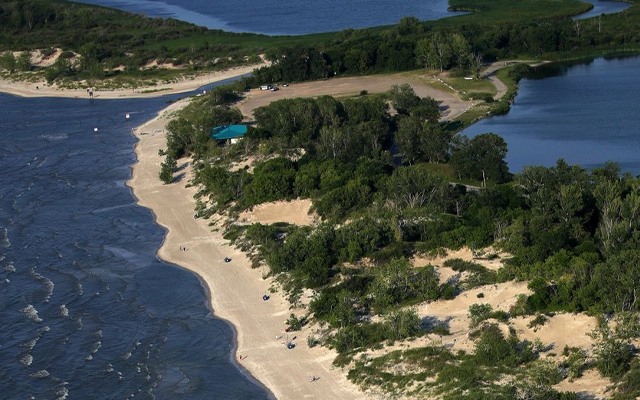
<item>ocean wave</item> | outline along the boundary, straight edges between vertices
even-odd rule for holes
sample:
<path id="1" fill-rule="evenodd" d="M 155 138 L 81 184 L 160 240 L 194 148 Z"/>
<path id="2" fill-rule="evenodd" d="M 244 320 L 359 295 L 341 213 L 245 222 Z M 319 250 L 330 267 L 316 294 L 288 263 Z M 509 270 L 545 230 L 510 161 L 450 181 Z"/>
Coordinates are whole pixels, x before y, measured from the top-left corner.
<path id="1" fill-rule="evenodd" d="M 16 272 L 16 269 L 12 261 L 10 261 L 6 266 L 5 264 L 4 271 L 7 272 Z"/>
<path id="2" fill-rule="evenodd" d="M 92 345 L 90 351 L 90 355 L 84 358 L 86 359 L 84 360 L 89 360 L 93 359 L 93 354 L 97 353 L 102 346 L 102 341 L 99 339 L 102 339 L 102 330 L 98 330 L 93 334 L 97 339 Z"/>
<path id="3" fill-rule="evenodd" d="M 29 304 L 28 306 L 20 310 L 28 317 L 28 318 L 36 322 L 42 322 L 42 319 L 38 316 L 38 312 L 36 308 L 33 305 Z"/>
<path id="4" fill-rule="evenodd" d="M 45 303 L 48 303 L 53 292 L 55 285 L 51 280 L 41 274 L 37 272 L 33 269 L 31 269 L 30 272 L 31 276 L 36 280 L 42 283 L 46 292 L 46 294 L 44 300 Z"/>
<path id="5" fill-rule="evenodd" d="M 29 353 L 36 345 L 40 337 L 36 337 L 20 345 L 25 349 L 25 352 Z"/>
<path id="6" fill-rule="evenodd" d="M 33 356 L 30 354 L 24 354 L 20 359 L 20 363 L 25 366 L 29 366 L 32 364 L 33 360 Z"/>
<path id="7" fill-rule="evenodd" d="M 65 400 L 68 398 L 69 394 L 69 390 L 65 387 L 68 383 L 64 381 L 60 388 L 58 388 L 55 392 L 56 400 Z"/>
<path id="8" fill-rule="evenodd" d="M 46 139 L 44 140 L 51 141 L 68 139 L 68 134 L 64 133 L 60 134 L 49 134 L 41 135 L 41 138 Z"/>
<path id="9" fill-rule="evenodd" d="M 9 239 L 7 227 L 1 229 L 0 232 L 0 247 L 5 248 L 11 247 L 11 243 Z"/>
<path id="10" fill-rule="evenodd" d="M 33 373 L 29 374 L 30 377 L 35 378 L 45 378 L 51 375 L 50 374 L 47 370 L 40 370 Z"/>
<path id="11" fill-rule="evenodd" d="M 60 306 L 60 316 L 66 318 L 69 316 L 69 311 L 65 304 L 61 305 Z"/>

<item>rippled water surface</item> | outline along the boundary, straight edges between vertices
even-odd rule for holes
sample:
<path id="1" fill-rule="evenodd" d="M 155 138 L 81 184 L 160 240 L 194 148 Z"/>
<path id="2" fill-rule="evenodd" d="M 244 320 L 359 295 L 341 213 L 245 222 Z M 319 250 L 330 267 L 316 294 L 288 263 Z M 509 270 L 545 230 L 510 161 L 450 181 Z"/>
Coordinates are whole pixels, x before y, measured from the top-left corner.
<path id="1" fill-rule="evenodd" d="M 270 34 L 300 34 L 337 31 L 352 28 L 360 28 L 396 24 L 401 18 L 409 16 L 416 17 L 422 20 L 433 20 L 455 15 L 447 10 L 448 0 L 411 0 L 392 2 L 385 0 L 165 0 L 161 1 L 151 0 L 80 0 L 85 3 L 96 4 L 152 16 L 175 18 L 210 28 L 234 32 L 246 32 Z"/>
<path id="2" fill-rule="evenodd" d="M 557 159 L 562 158 L 572 164 L 579 164 L 589 168 L 599 166 L 608 161 L 617 161 L 624 171 L 640 175 L 640 104 L 637 99 L 640 86 L 640 57 L 607 60 L 601 59 L 572 66 L 564 65 L 553 65 L 541 68 L 534 78 L 521 80 L 519 92 L 508 115 L 491 117 L 480 122 L 463 131 L 470 136 L 486 132 L 496 133 L 504 137 L 509 147 L 507 159 L 511 171 L 517 172 L 527 165 L 554 165 Z"/>
<path id="3" fill-rule="evenodd" d="M 5 399 L 153 399 L 258 399 L 267 397 L 267 392 L 243 375 L 232 363 L 233 332 L 227 324 L 211 316 L 203 288 L 193 274 L 158 261 L 155 254 L 162 241 L 163 230 L 154 223 L 151 212 L 138 206 L 125 182 L 130 178 L 130 166 L 134 161 L 132 127 L 150 118 L 165 105 L 168 99 L 125 100 L 51 99 L 23 99 L 0 94 L 0 169 L 3 175 L 0 192 L 0 398 Z M 130 113 L 132 121 L 126 121 L 124 113 Z"/>

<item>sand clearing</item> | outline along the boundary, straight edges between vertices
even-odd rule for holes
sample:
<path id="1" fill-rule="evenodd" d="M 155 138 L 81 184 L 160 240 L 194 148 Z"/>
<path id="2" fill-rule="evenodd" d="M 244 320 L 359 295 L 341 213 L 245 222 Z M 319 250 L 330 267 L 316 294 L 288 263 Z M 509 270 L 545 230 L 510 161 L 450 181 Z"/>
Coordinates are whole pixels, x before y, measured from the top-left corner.
<path id="1" fill-rule="evenodd" d="M 246 98 L 237 106 L 247 120 L 253 119 L 253 110 L 277 100 L 288 98 L 311 97 L 318 97 L 324 95 L 329 95 L 335 97 L 344 97 L 358 95 L 363 89 L 370 93 L 381 93 L 389 90 L 392 86 L 407 83 L 411 85 L 418 96 L 423 97 L 429 96 L 442 103 L 444 109 L 442 119 L 450 120 L 463 113 L 472 107 L 473 102 L 461 100 L 455 93 L 449 92 L 431 87 L 424 78 L 403 73 L 375 75 L 355 77 L 335 78 L 329 80 L 305 82 L 292 84 L 287 87 L 281 87 L 279 91 L 272 92 L 268 90 L 253 89 L 246 94 Z"/>
<path id="2" fill-rule="evenodd" d="M 460 259 L 464 261 L 476 263 L 490 270 L 494 270 L 495 271 L 502 267 L 504 258 L 508 258 L 512 256 L 504 252 L 495 250 L 490 247 L 474 254 L 474 251 L 467 247 L 462 247 L 461 249 L 455 250 L 447 250 L 447 254 L 442 256 L 429 257 L 428 255 L 417 255 L 413 257 L 411 261 L 414 266 L 419 267 L 424 266 L 429 264 L 435 267 L 442 267 L 445 261 L 452 259 Z M 493 258 L 488 258 L 488 254 L 497 256 Z"/>
<path id="3" fill-rule="evenodd" d="M 262 278 L 264 270 L 250 268 L 250 262 L 241 252 L 227 245 L 220 232 L 212 232 L 208 220 L 193 219 L 195 187 L 185 187 L 192 171 L 186 169 L 186 178 L 169 185 L 163 185 L 158 177 L 162 160 L 157 150 L 166 146 L 164 130 L 170 111 L 178 109 L 188 103 L 184 100 L 171 105 L 163 111 L 159 117 L 137 128 L 136 135 L 139 139 L 136 149 L 138 161 L 133 168 L 133 176 L 129 183 L 140 204 L 151 209 L 154 213 L 158 223 L 168 229 L 165 240 L 158 253 L 162 259 L 184 267 L 199 275 L 210 292 L 211 304 L 216 316 L 226 319 L 236 327 L 238 347 L 235 356 L 239 363 L 268 388 L 279 399 L 352 399 L 367 398 L 346 377 L 345 373 L 331 366 L 336 352 L 320 347 L 308 348 L 306 340 L 309 330 L 288 334 L 289 339 L 295 338 L 296 347 L 290 350 L 284 345 L 288 335 L 284 331 L 284 322 L 291 312 L 288 302 L 277 292 L 266 302 L 260 297 L 268 291 L 271 281 Z M 311 376 L 320 377 L 315 383 L 308 380 Z M 224 263 L 223 257 L 232 257 L 232 262 Z M 180 250 L 185 245 L 186 251 Z"/>
<path id="4" fill-rule="evenodd" d="M 597 319 L 583 314 L 566 314 L 562 313 L 549 317 L 546 323 L 532 329 L 528 327 L 529 323 L 536 317 L 531 316 L 527 317 L 519 317 L 510 319 L 510 323 L 515 326 L 518 337 L 522 340 L 528 340 L 532 342 L 538 338 L 542 343 L 553 346 L 550 352 L 560 355 L 566 346 L 573 347 L 579 347 L 590 351 L 595 341 L 587 335 L 597 327 Z"/>
<path id="5" fill-rule="evenodd" d="M 485 285 L 463 292 L 454 299 L 450 300 L 440 300 L 430 303 L 426 303 L 417 307 L 417 313 L 422 318 L 427 317 L 434 318 L 441 322 L 447 322 L 451 335 L 441 337 L 443 344 L 451 346 L 455 350 L 464 350 L 471 353 L 474 347 L 473 342 L 468 338 L 469 326 L 468 309 L 473 304 L 490 304 L 495 311 L 509 311 L 510 307 L 515 304 L 518 295 L 532 293 L 527 287 L 527 282 L 506 282 L 493 285 Z M 477 296 L 482 293 L 481 297 Z"/>
<path id="6" fill-rule="evenodd" d="M 309 211 L 312 205 L 311 199 L 298 199 L 291 201 L 280 201 L 262 204 L 255 206 L 250 210 L 245 211 L 241 213 L 238 220 L 242 222 L 266 224 L 271 224 L 279 222 L 283 222 L 295 225 L 313 225 L 320 218 Z"/>
<path id="7" fill-rule="evenodd" d="M 577 393 L 582 398 L 586 400 L 591 399 L 602 399 L 611 397 L 611 393 L 607 393 L 607 388 L 612 384 L 608 379 L 601 376 L 597 370 L 592 369 L 584 372 L 583 376 L 570 382 L 569 380 L 565 380 L 554 386 L 554 388 L 560 391 L 573 392 Z"/>

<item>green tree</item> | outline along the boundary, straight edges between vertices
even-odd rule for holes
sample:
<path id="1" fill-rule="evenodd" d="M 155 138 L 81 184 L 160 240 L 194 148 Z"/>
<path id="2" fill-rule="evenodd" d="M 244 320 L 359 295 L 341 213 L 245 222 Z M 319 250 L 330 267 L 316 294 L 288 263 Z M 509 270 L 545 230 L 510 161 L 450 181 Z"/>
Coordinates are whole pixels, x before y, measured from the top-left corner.
<path id="1" fill-rule="evenodd" d="M 161 164 L 160 177 L 161 181 L 166 184 L 172 183 L 174 178 L 173 174 L 177 167 L 177 160 L 170 155 L 167 155 L 164 162 Z"/>
<path id="2" fill-rule="evenodd" d="M 410 109 L 414 108 L 420 104 L 420 99 L 415 93 L 414 89 L 407 83 L 403 84 L 397 85 L 392 86 L 388 93 L 391 100 L 393 106 L 398 113 L 408 114 Z"/>
<path id="3" fill-rule="evenodd" d="M 507 143 L 499 136 L 492 133 L 485 133 L 477 136 L 470 140 L 463 139 L 451 156 L 450 162 L 456 172 L 460 178 L 469 178 L 479 180 L 490 180 L 498 183 L 502 183 L 509 180 L 510 176 L 505 159 L 507 152 Z"/>
<path id="4" fill-rule="evenodd" d="M 436 211 L 444 209 L 445 203 L 445 197 L 448 186 L 448 182 L 441 176 L 430 171 L 428 165 L 424 164 L 417 164 L 413 166 L 405 166 L 397 168 L 387 182 L 386 193 L 386 197 L 390 202 L 392 207 L 399 210 L 409 208 L 425 208 Z"/>

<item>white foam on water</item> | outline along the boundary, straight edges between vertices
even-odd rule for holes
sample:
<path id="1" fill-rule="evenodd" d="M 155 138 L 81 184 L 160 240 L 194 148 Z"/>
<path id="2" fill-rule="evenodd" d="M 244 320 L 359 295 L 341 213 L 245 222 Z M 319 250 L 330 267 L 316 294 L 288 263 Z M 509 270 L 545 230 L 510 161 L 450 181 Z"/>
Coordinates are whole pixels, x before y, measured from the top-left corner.
<path id="1" fill-rule="evenodd" d="M 65 400 L 68 398 L 69 394 L 69 390 L 64 386 L 62 386 L 55 392 L 56 398 L 56 400 Z M 67 383 L 68 382 L 64 382 L 63 385 L 66 385 Z"/>
<path id="2" fill-rule="evenodd" d="M 33 305 L 29 304 L 28 306 L 20 310 L 28 317 L 26 318 L 28 318 L 36 322 L 42 322 L 42 319 L 38 316 L 38 312 L 36 308 Z"/>
<path id="3" fill-rule="evenodd" d="M 0 247 L 7 248 L 11 246 L 11 243 L 8 236 L 8 231 L 6 227 L 4 228 L 3 228 L 0 234 Z"/>
<path id="4" fill-rule="evenodd" d="M 64 304 L 59 307 L 60 309 L 60 316 L 66 318 L 69 316 L 69 311 L 65 304 Z"/>
<path id="5" fill-rule="evenodd" d="M 41 135 L 42 138 L 48 141 L 61 140 L 67 139 L 68 138 L 68 134 L 64 133 L 60 134 L 51 134 Z"/>
<path id="6" fill-rule="evenodd" d="M 20 363 L 25 366 L 29 366 L 32 364 L 33 360 L 33 356 L 30 354 L 24 354 L 20 359 Z"/>
<path id="7" fill-rule="evenodd" d="M 4 271 L 9 273 L 16 272 L 16 269 L 12 261 L 11 261 L 4 267 Z"/>
<path id="8" fill-rule="evenodd" d="M 49 302 L 50 298 L 53 293 L 55 285 L 51 280 L 32 269 L 30 272 L 33 278 L 42 283 L 47 293 L 44 302 L 47 303 Z"/>
<path id="9" fill-rule="evenodd" d="M 39 371 L 32 373 L 29 376 L 33 378 L 45 378 L 51 375 L 50 374 L 47 370 L 39 370 Z"/>
<path id="10" fill-rule="evenodd" d="M 36 337 L 22 344 L 21 347 L 25 348 L 25 350 L 27 353 L 31 351 L 36 345 L 39 339 L 39 337 Z"/>

